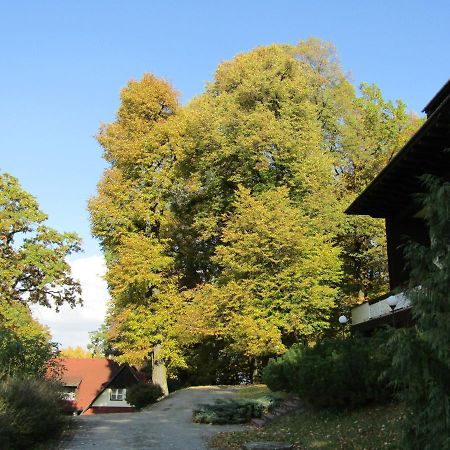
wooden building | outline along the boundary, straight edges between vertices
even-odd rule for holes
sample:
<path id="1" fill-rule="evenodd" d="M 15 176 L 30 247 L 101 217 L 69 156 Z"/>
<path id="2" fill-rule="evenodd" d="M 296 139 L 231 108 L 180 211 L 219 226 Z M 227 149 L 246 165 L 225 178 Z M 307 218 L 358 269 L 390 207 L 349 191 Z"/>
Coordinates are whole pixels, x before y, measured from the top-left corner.
<path id="1" fill-rule="evenodd" d="M 429 241 L 428 231 L 413 195 L 425 191 L 419 177 L 424 174 L 431 174 L 450 179 L 450 79 L 423 109 L 427 116 L 427 120 L 415 134 L 380 173 L 350 206 L 347 210 L 347 214 L 368 215 L 373 218 L 385 218 L 390 286 L 391 290 L 399 291 L 407 284 L 408 276 L 401 246 L 410 239 L 426 245 Z M 387 300 L 395 296 L 396 304 L 393 314 L 395 314 L 395 323 L 399 326 L 407 324 L 410 319 L 410 303 L 402 293 L 388 294 L 382 298 L 374 299 L 357 306 L 352 311 L 352 324 L 355 329 L 368 330 L 391 320 L 392 312 Z"/>

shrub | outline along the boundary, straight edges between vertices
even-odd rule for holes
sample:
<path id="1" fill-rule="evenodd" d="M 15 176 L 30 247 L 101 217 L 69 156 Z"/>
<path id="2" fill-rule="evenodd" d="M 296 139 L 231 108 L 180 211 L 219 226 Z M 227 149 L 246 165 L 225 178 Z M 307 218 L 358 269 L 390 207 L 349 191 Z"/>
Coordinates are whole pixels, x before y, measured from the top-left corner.
<path id="1" fill-rule="evenodd" d="M 312 347 L 300 347 L 292 349 L 280 358 L 270 362 L 263 372 L 263 380 L 270 389 L 283 390 L 295 393 L 313 405 L 352 408 L 371 402 L 383 402 L 392 398 L 392 390 L 382 379 L 383 374 L 390 364 L 391 360 L 382 343 L 387 341 L 386 332 L 382 331 L 369 338 L 355 336 L 344 339 L 325 340 Z"/>
<path id="2" fill-rule="evenodd" d="M 284 391 L 293 392 L 295 391 L 295 387 L 298 383 L 300 362 L 305 350 L 303 346 L 297 344 L 294 345 L 281 357 L 271 360 L 267 366 L 263 369 L 262 376 L 262 381 L 273 391 Z"/>
<path id="3" fill-rule="evenodd" d="M 145 383 L 141 382 L 134 385 L 127 389 L 127 402 L 133 406 L 138 410 L 150 404 L 155 403 L 158 399 L 164 395 L 162 390 L 160 386 L 152 383 Z"/>
<path id="4" fill-rule="evenodd" d="M 264 396 L 260 398 L 252 400 L 218 400 L 213 404 L 200 405 L 200 409 L 193 411 L 193 421 L 197 423 L 220 424 L 240 424 L 248 422 L 251 419 L 261 417 L 263 413 L 269 412 L 277 404 L 277 400 L 269 396 Z"/>
<path id="5" fill-rule="evenodd" d="M 60 386 L 52 382 L 36 379 L 26 379 L 15 377 L 6 379 L 0 382 L 0 430 L 0 449 L 28 449 L 37 444 L 45 442 L 61 433 L 66 423 L 66 418 L 63 414 L 68 404 L 63 400 Z"/>

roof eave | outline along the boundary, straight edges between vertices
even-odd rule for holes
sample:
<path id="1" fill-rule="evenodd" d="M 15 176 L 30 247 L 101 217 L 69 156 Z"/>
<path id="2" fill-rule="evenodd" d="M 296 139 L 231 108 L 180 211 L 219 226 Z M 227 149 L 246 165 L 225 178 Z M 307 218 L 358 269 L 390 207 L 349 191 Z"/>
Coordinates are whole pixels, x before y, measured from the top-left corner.
<path id="1" fill-rule="evenodd" d="M 426 134 L 435 124 L 442 111 L 450 105 L 450 95 L 448 95 L 434 111 L 422 126 L 411 138 L 364 190 L 351 204 L 345 211 L 346 214 L 355 215 L 368 215 L 380 218 L 386 217 L 385 209 L 381 208 L 378 212 L 376 209 L 364 207 L 364 203 L 369 202 L 371 193 L 382 183 L 389 173 L 390 173 L 403 161 Z"/>

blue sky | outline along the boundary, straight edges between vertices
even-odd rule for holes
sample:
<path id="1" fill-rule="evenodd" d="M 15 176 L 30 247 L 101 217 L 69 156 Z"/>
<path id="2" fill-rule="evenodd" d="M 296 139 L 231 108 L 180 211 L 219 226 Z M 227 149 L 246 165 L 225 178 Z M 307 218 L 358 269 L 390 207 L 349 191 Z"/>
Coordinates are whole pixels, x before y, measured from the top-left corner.
<path id="1" fill-rule="evenodd" d="M 219 63 L 256 46 L 278 42 L 295 43 L 299 40 L 314 36 L 332 41 L 338 48 L 344 68 L 350 72 L 355 83 L 365 81 L 378 83 L 387 98 L 402 98 L 414 111 L 419 111 L 450 75 L 450 26 L 450 3 L 442 1 L 364 1 L 329 0 L 189 1 L 33 1 L 0 1 L 0 170 L 9 172 L 18 177 L 25 188 L 37 197 L 43 210 L 50 214 L 50 223 L 61 230 L 75 230 L 83 237 L 87 256 L 99 253 L 98 245 L 90 238 L 86 201 L 95 191 L 95 187 L 104 167 L 100 149 L 93 138 L 101 122 L 111 121 L 118 106 L 119 89 L 131 78 L 138 78 L 146 71 L 170 80 L 181 93 L 184 102 L 201 92 Z"/>

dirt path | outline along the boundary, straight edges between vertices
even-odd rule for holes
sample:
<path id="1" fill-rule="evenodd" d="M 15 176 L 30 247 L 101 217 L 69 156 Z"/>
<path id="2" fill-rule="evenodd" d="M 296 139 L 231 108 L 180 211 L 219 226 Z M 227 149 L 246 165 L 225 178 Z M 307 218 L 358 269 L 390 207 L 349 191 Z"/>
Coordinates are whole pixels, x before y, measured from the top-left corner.
<path id="1" fill-rule="evenodd" d="M 62 444 L 62 449 L 69 450 L 91 449 L 102 450 L 170 450 L 207 450 L 206 440 L 214 434 L 220 431 L 230 431 L 242 429 L 242 426 L 217 426 L 192 423 L 192 412 L 198 404 L 211 402 L 219 398 L 223 399 L 228 398 L 237 392 L 234 388 L 188 388 L 174 393 L 162 401 L 139 413 L 104 414 L 88 416 L 80 416 L 74 419 L 76 428 L 72 441 Z"/>

